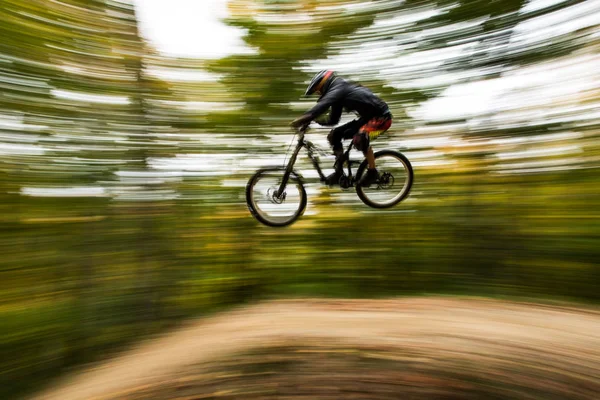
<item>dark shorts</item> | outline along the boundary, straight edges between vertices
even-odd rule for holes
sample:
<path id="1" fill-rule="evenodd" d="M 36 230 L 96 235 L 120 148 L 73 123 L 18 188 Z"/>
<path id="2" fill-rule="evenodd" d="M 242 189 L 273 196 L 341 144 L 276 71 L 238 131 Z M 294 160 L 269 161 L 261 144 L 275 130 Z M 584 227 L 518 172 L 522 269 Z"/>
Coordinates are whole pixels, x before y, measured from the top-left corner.
<path id="1" fill-rule="evenodd" d="M 363 119 L 355 120 L 340 126 L 333 129 L 328 136 L 328 139 L 334 150 L 343 149 L 342 144 L 342 139 L 353 139 L 354 146 L 359 150 L 365 152 L 369 149 L 370 142 L 389 129 L 392 123 L 391 115 L 384 115 L 386 116 L 376 117 L 369 120 L 365 123 Z"/>

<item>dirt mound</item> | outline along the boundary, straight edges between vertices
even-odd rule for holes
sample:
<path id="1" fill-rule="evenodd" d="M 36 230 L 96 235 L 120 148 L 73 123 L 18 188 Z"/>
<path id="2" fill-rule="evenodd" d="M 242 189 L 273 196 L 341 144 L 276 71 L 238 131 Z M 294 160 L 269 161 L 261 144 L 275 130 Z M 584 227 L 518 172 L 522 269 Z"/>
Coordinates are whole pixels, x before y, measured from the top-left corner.
<path id="1" fill-rule="evenodd" d="M 178 331 L 139 346 L 124 356 L 65 380 L 61 386 L 39 395 L 38 399 L 191 399 L 214 398 L 243 399 L 347 398 L 392 399 L 492 399 L 511 398 L 534 399 L 596 399 L 600 389 L 600 313 L 594 310 L 472 299 L 417 298 L 413 299 L 358 301 L 281 301 L 240 309 L 198 322 Z"/>

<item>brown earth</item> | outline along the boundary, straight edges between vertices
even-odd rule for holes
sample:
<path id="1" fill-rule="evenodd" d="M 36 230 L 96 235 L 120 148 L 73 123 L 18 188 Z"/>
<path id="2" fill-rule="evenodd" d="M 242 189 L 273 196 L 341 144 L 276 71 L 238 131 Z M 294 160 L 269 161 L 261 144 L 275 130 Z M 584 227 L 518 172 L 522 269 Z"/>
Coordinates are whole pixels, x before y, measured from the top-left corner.
<path id="1" fill-rule="evenodd" d="M 297 300 L 271 302 L 243 308 L 198 321 L 167 335 L 144 342 L 122 356 L 66 378 L 59 385 L 33 397 L 44 400 L 139 399 L 340 399 L 517 399 L 600 399 L 600 312 L 596 309 L 481 299 L 411 298 L 388 300 Z"/>

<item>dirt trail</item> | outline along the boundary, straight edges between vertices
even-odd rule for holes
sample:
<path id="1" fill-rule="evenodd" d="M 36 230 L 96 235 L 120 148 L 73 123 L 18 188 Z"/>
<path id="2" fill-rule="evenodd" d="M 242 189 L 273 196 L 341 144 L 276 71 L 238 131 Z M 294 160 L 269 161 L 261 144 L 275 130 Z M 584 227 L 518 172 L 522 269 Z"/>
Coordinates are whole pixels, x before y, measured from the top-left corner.
<path id="1" fill-rule="evenodd" d="M 327 342 L 347 345 L 400 346 L 420 352 L 420 358 L 443 354 L 464 357 L 469 354 L 475 360 L 497 360 L 509 354 L 524 360 L 543 359 L 545 367 L 568 368 L 572 374 L 583 373 L 589 377 L 590 384 L 596 384 L 600 376 L 600 312 L 593 310 L 477 299 L 412 298 L 389 300 L 302 300 L 270 302 L 232 311 L 197 322 L 162 337 L 143 343 L 122 356 L 64 379 L 60 385 L 37 395 L 34 399 L 59 400 L 117 398 L 128 390 L 175 377 L 183 369 L 249 349 L 281 343 L 308 345 Z"/>

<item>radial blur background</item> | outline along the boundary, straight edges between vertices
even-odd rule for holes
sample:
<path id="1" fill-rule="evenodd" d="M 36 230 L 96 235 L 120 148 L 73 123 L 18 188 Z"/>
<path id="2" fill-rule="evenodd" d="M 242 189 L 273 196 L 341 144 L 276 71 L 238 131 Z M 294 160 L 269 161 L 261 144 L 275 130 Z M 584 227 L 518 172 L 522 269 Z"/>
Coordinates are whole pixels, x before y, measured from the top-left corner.
<path id="1" fill-rule="evenodd" d="M 0 262 L 0 354 L 1 399 L 66 370 L 191 316 L 204 315 L 235 304 L 269 298 L 297 296 L 376 297 L 433 293 L 570 299 L 586 303 L 600 301 L 600 1 L 550 0 L 262 0 L 161 1 L 157 0 L 0 0 L 0 192 L 2 251 Z M 389 211 L 369 209 L 351 192 L 321 186 L 305 156 L 296 167 L 308 180 L 308 212 L 290 228 L 266 228 L 251 217 L 245 204 L 244 185 L 255 170 L 263 166 L 283 164 L 294 135 L 287 124 L 313 105 L 316 99 L 301 96 L 313 74 L 325 67 L 369 87 L 389 104 L 394 117 L 393 127 L 373 144 L 375 149 L 394 148 L 412 161 L 416 177 L 410 197 Z M 327 129 L 315 126 L 307 136 L 326 150 Z M 321 159 L 329 172 L 333 155 Z"/>

